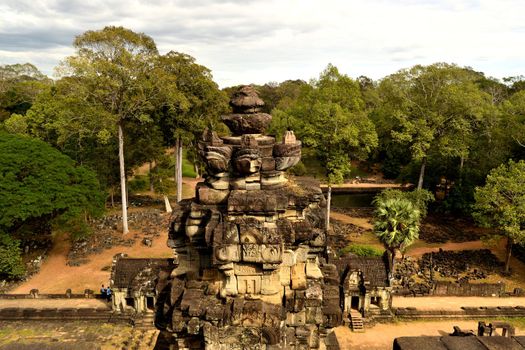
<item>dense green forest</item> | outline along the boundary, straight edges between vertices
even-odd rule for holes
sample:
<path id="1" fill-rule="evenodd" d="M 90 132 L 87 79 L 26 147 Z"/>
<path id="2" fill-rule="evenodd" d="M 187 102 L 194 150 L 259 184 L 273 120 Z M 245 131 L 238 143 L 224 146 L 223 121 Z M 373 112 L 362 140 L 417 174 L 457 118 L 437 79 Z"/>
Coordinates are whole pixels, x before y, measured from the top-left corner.
<path id="1" fill-rule="evenodd" d="M 9 263 L 0 267 L 0 274 L 15 276 L 23 273 L 15 267 L 20 254 L 17 242 L 32 227 L 82 220 L 99 213 L 117 200 L 123 204 L 123 232 L 127 232 L 126 213 L 127 183 L 136 167 L 149 163 L 151 187 L 159 194 L 166 194 L 165 179 L 171 176 L 177 183 L 177 201 L 181 198 L 183 154 L 195 164 L 195 172 L 201 172 L 196 153 L 196 142 L 205 128 L 210 127 L 222 134 L 227 132 L 218 117 L 228 111 L 228 96 L 236 87 L 219 89 L 209 69 L 197 63 L 194 57 L 179 52 L 159 53 L 152 37 L 120 27 L 107 27 L 100 30 L 88 31 L 74 39 L 75 54 L 64 59 L 56 69 L 57 79 L 50 79 L 29 63 L 0 66 L 0 252 Z M 377 81 L 364 76 L 352 78 L 330 65 L 311 81 L 294 80 L 255 86 L 265 103 L 264 111 L 273 115 L 270 133 L 279 138 L 287 130 L 293 130 L 320 166 L 329 185 L 340 183 L 354 175 L 351 161 L 377 166 L 386 178 L 412 183 L 431 192 L 445 180 L 450 190 L 444 199 L 433 205 L 432 209 L 458 215 L 475 215 L 481 223 L 499 228 L 515 242 L 523 241 L 525 222 L 523 191 L 516 190 L 510 217 L 500 214 L 499 220 L 485 220 L 497 211 L 494 204 L 499 193 L 507 191 L 508 187 L 525 188 L 525 174 L 517 167 L 525 157 L 525 76 L 494 79 L 472 68 L 446 63 L 437 63 L 426 66 L 418 65 L 395 72 Z M 514 181 L 493 178 L 514 171 Z M 301 162 L 292 172 L 303 175 L 305 165 Z M 167 148 L 175 148 L 174 156 L 168 156 Z"/>

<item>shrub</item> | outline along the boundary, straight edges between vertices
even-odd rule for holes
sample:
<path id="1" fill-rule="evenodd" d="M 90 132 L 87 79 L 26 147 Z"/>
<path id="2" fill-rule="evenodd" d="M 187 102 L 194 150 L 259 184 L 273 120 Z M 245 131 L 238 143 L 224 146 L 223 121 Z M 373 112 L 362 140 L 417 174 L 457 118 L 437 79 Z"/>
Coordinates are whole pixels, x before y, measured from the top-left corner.
<path id="1" fill-rule="evenodd" d="M 137 175 L 132 179 L 128 181 L 128 185 L 129 191 L 134 193 L 143 191 L 147 191 L 149 188 L 149 180 L 147 176 L 141 175 Z"/>
<path id="2" fill-rule="evenodd" d="M 345 255 L 343 254 L 351 253 L 361 257 L 379 257 L 383 255 L 384 251 L 375 247 L 367 245 L 365 245 L 351 244 L 340 250 L 340 255 Z"/>
<path id="3" fill-rule="evenodd" d="M 10 236 L 6 234 L 0 232 L 0 277 L 4 278 L 15 279 L 20 277 L 24 275 L 25 271 L 21 256 L 21 250 L 19 245 L 19 241 L 14 239 Z"/>
<path id="4" fill-rule="evenodd" d="M 292 175 L 299 176 L 303 176 L 306 174 L 307 170 L 303 162 L 299 161 L 296 165 L 292 167 L 288 170 Z"/>

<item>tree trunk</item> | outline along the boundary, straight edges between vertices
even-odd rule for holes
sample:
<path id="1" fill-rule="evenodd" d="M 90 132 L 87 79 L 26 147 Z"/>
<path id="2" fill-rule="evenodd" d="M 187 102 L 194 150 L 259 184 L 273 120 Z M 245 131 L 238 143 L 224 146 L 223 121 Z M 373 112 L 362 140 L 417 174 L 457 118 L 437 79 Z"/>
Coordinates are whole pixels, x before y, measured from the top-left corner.
<path id="1" fill-rule="evenodd" d="M 172 213 L 172 208 L 168 198 L 168 196 L 164 195 L 165 208 L 167 213 Z"/>
<path id="2" fill-rule="evenodd" d="M 417 184 L 417 189 L 422 189 L 423 185 L 424 176 L 426 164 L 427 159 L 425 156 L 422 160 L 419 177 L 418 186 Z"/>
<path id="3" fill-rule="evenodd" d="M 332 188 L 330 184 L 328 187 L 327 201 L 327 205 L 326 224 L 326 231 L 328 232 L 330 229 L 330 220 L 331 202 L 331 196 Z"/>
<path id="4" fill-rule="evenodd" d="M 182 141 L 179 136 L 178 138 L 177 136 L 176 149 L 176 166 L 177 198 L 177 203 L 179 203 L 182 199 Z"/>
<path id="5" fill-rule="evenodd" d="M 459 172 L 461 176 L 462 170 L 463 172 L 465 158 L 466 157 L 462 156 L 460 158 L 460 165 Z"/>
<path id="6" fill-rule="evenodd" d="M 150 192 L 154 192 L 154 184 L 152 171 L 153 167 L 152 162 L 151 160 L 149 163 L 149 178 Z"/>
<path id="7" fill-rule="evenodd" d="M 507 248 L 505 266 L 505 272 L 508 273 L 509 273 L 510 267 L 510 263 L 512 251 L 513 241 L 510 237 L 507 237 Z"/>
<path id="8" fill-rule="evenodd" d="M 122 213 L 123 233 L 125 236 L 129 231 L 128 227 L 127 210 L 127 199 L 126 180 L 124 158 L 124 141 L 123 134 L 122 121 L 118 123 L 119 152 L 120 173 L 121 191 Z"/>
<path id="9" fill-rule="evenodd" d="M 110 191 L 110 198 L 111 202 L 111 206 L 113 209 L 115 205 L 114 204 L 114 188 L 111 188 Z"/>
<path id="10" fill-rule="evenodd" d="M 196 177 L 194 177 L 198 179 L 200 176 L 199 172 L 199 168 L 196 162 L 194 164 L 194 170 L 196 174 Z"/>
<path id="11" fill-rule="evenodd" d="M 395 249 L 391 251 L 391 270 L 392 270 L 391 272 L 393 276 L 394 273 L 395 265 L 395 261 L 396 251 Z"/>

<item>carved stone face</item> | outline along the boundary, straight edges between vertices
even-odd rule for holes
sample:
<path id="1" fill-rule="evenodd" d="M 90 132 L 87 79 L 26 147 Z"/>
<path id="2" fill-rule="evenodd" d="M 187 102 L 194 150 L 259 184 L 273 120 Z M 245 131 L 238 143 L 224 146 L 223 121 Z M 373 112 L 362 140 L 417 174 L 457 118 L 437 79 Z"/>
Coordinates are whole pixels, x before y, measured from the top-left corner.
<path id="1" fill-rule="evenodd" d="M 206 168 L 210 174 L 217 174 L 227 172 L 229 168 L 229 164 L 231 156 L 232 151 L 230 146 L 206 146 L 203 155 L 206 161 Z"/>
<path id="2" fill-rule="evenodd" d="M 244 149 L 237 152 L 235 159 L 233 162 L 235 169 L 239 174 L 244 175 L 248 175 L 253 174 L 259 172 L 262 162 L 262 160 L 257 150 L 255 149 Z"/>
<path id="3" fill-rule="evenodd" d="M 214 248 L 215 254 L 215 258 L 220 262 L 236 262 L 240 260 L 240 246 L 238 245 L 225 245 L 217 247 Z"/>

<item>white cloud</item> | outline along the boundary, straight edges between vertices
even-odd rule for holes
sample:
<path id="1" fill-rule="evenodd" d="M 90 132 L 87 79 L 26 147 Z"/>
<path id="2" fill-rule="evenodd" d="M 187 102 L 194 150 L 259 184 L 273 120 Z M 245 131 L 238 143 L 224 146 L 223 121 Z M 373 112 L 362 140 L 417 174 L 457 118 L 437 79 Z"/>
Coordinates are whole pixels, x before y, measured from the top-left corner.
<path id="1" fill-rule="evenodd" d="M 521 18 L 525 10 L 525 2 L 518 0 L 371 0 L 327 1 L 289 0 L 254 1 L 194 0 L 116 1 L 42 0 L 36 1 L 8 0 L 0 4 L 0 63 L 9 63 L 30 61 L 49 74 L 62 58 L 73 53 L 71 44 L 75 36 L 87 30 L 100 29 L 106 25 L 121 25 L 153 36 L 161 52 L 172 50 L 190 53 L 202 64 L 208 66 L 221 86 L 252 82 L 259 83 L 289 79 L 309 79 L 316 76 L 330 62 L 338 66 L 341 71 L 353 76 L 366 75 L 376 79 L 417 63 L 425 64 L 442 61 L 467 65 L 496 77 L 525 74 L 525 28 Z"/>

